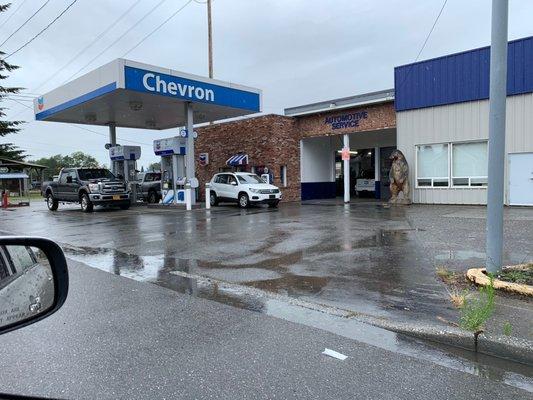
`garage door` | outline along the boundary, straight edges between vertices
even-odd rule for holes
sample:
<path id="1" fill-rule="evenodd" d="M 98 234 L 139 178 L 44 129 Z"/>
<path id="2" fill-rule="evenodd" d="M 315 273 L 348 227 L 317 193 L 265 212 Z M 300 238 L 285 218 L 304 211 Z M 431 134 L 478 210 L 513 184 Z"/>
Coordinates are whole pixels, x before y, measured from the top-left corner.
<path id="1" fill-rule="evenodd" d="M 515 154 L 509 154 L 509 200 L 511 205 L 533 205 L 533 153 L 519 153 Z"/>

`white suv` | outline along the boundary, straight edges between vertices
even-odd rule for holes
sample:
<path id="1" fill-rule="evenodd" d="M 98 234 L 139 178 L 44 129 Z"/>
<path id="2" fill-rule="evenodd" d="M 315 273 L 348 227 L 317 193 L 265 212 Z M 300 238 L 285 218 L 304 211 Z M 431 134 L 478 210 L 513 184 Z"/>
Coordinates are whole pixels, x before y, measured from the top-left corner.
<path id="1" fill-rule="evenodd" d="M 243 172 L 235 173 L 221 173 L 214 175 L 211 181 L 210 204 L 215 207 L 220 202 L 237 202 L 241 208 L 245 208 L 252 204 L 258 204 L 260 203 L 267 204 L 271 207 L 277 207 L 281 197 L 281 192 L 278 187 L 267 183 L 260 177 L 255 174 Z"/>

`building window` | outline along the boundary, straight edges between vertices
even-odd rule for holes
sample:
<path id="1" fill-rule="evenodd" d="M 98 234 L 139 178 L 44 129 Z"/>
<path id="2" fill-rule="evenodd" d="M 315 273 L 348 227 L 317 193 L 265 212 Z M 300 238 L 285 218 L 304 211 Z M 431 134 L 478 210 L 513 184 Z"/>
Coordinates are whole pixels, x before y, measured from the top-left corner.
<path id="1" fill-rule="evenodd" d="M 287 186 L 287 166 L 281 166 L 280 169 L 280 180 L 282 188 Z"/>
<path id="2" fill-rule="evenodd" d="M 448 144 L 433 144 L 431 145 L 420 145 L 416 147 L 417 158 L 416 179 L 417 187 L 449 187 L 449 163 Z"/>
<path id="3" fill-rule="evenodd" d="M 484 141 L 482 142 L 475 142 L 452 144 L 452 185 L 455 187 L 474 187 L 487 186 L 488 152 L 488 143 Z"/>

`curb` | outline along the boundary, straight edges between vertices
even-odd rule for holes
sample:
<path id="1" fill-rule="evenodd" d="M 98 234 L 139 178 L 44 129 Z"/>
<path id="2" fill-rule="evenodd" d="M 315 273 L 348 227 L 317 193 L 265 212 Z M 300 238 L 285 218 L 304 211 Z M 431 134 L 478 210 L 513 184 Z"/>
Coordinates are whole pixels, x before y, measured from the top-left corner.
<path id="1" fill-rule="evenodd" d="M 502 290 L 522 295 L 527 296 L 533 297 L 533 287 L 529 285 L 503 281 L 495 278 L 493 280 L 493 285 L 495 289 Z M 487 286 L 491 283 L 486 273 L 486 268 L 472 268 L 467 271 L 467 275 L 468 279 L 476 284 L 483 286 Z M 513 267 L 519 268 L 527 264 L 521 264 Z M 509 268 L 508 266 L 503 268 Z"/>
<path id="2" fill-rule="evenodd" d="M 420 325 L 398 322 L 348 310 L 308 301 L 297 299 L 251 287 L 218 280 L 204 276 L 178 271 L 174 271 L 170 273 L 205 282 L 214 283 L 232 288 L 237 288 L 248 294 L 285 301 L 289 304 L 321 312 L 338 317 L 351 319 L 393 332 L 466 350 L 476 352 L 474 337 L 473 333 L 455 327 L 442 324 Z M 533 366 L 533 342 L 523 338 L 483 334 L 478 335 L 477 352 L 488 355 Z"/>
<path id="3" fill-rule="evenodd" d="M 473 333 L 461 329 L 450 326 L 438 325 L 427 325 L 423 326 L 380 319 L 372 317 L 363 317 L 359 316 L 354 318 L 381 328 L 417 338 L 435 342 L 476 352 L 474 337 Z M 481 333 L 478 337 L 477 353 L 480 353 L 529 365 L 533 365 L 533 342 L 523 338 L 507 336 L 494 335 Z"/>

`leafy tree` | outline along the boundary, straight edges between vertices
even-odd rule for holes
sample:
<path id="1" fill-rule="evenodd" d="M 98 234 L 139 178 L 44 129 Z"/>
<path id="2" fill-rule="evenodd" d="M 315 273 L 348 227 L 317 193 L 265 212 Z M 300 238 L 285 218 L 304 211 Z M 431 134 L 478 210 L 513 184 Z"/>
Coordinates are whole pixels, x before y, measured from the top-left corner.
<path id="1" fill-rule="evenodd" d="M 149 164 L 147 170 L 150 171 L 159 171 L 161 168 L 161 163 L 159 162 L 155 162 L 157 163 L 153 163 Z"/>
<path id="2" fill-rule="evenodd" d="M 40 158 L 31 162 L 48 167 L 45 170 L 45 176 L 49 177 L 55 175 L 57 175 L 62 168 L 73 167 L 84 167 L 95 168 L 99 167 L 98 161 L 92 156 L 81 151 L 77 151 L 69 155 L 64 156 L 59 154 L 49 157 Z"/>
<path id="3" fill-rule="evenodd" d="M 20 130 L 19 126 L 24 122 L 20 121 L 8 121 L 4 119 L 6 116 L 5 107 L 0 107 L 0 137 L 3 137 L 7 135 L 16 133 Z M 19 148 L 11 143 L 2 143 L 0 146 L 0 156 L 18 160 L 22 160 L 26 157 L 23 150 L 17 149 Z M 8 78 L 8 73 L 9 73 L 19 68 L 19 67 L 8 63 L 4 58 L 5 53 L 0 51 L 0 81 Z M 9 94 L 17 94 L 22 89 L 17 87 L 7 87 L 0 85 L 0 102 L 6 98 Z M 6 11 L 10 6 L 10 4 L 0 5 L 0 13 Z"/>
<path id="4" fill-rule="evenodd" d="M 73 153 L 69 156 L 65 156 L 64 161 L 70 167 L 86 167 L 95 168 L 99 167 L 98 161 L 92 156 L 88 154 L 78 151 Z"/>

